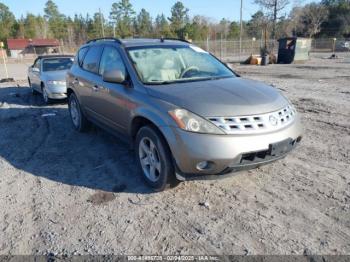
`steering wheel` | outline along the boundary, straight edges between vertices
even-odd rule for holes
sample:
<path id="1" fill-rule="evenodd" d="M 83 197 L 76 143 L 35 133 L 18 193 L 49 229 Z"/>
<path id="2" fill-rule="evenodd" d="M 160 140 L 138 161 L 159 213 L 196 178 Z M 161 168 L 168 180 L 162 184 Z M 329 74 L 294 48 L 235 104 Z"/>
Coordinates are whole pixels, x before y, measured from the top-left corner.
<path id="1" fill-rule="evenodd" d="M 196 71 L 199 72 L 199 68 L 195 66 L 191 66 L 183 70 L 181 74 L 180 73 L 180 78 L 184 78 L 186 74 L 192 71 Z"/>

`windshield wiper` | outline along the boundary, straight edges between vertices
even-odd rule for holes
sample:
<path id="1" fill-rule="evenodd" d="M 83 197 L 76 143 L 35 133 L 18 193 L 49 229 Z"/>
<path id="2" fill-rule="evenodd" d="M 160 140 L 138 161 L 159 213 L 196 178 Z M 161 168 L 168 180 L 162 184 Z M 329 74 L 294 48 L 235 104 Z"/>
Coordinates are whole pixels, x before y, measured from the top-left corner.
<path id="1" fill-rule="evenodd" d="M 145 84 L 152 85 L 163 85 L 179 83 L 183 83 L 194 82 L 201 81 L 216 80 L 226 78 L 230 78 L 234 76 L 213 76 L 211 77 L 201 78 L 183 79 L 176 80 L 172 81 L 157 81 L 145 82 Z"/>
<path id="2" fill-rule="evenodd" d="M 208 80 L 215 80 L 227 78 L 231 78 L 234 76 L 216 76 L 208 78 Z"/>
<path id="3" fill-rule="evenodd" d="M 154 81 L 154 82 L 152 81 L 150 82 L 145 82 L 145 84 L 150 85 L 163 85 L 176 83 L 176 81 Z"/>

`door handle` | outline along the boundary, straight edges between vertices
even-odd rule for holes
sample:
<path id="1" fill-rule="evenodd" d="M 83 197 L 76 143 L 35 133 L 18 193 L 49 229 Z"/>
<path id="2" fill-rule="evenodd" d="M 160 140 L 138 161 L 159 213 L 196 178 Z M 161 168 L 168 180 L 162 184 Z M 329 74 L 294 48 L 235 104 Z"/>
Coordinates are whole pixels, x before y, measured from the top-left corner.
<path id="1" fill-rule="evenodd" d="M 93 91 L 98 92 L 100 88 L 98 85 L 95 85 L 92 87 Z"/>
<path id="2" fill-rule="evenodd" d="M 79 80 L 76 78 L 75 78 L 72 83 L 74 85 L 78 85 L 79 84 Z"/>

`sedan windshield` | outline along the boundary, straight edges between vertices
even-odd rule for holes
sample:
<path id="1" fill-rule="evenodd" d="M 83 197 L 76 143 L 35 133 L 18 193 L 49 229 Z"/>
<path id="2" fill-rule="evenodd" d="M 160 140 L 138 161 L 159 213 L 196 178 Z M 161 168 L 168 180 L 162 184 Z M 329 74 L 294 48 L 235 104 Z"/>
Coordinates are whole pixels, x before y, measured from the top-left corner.
<path id="1" fill-rule="evenodd" d="M 170 46 L 139 48 L 130 48 L 128 51 L 140 78 L 146 84 L 160 84 L 180 82 L 223 78 L 235 76 L 233 72 L 226 67 L 219 61 L 207 52 L 193 45 L 177 47 Z"/>
<path id="2" fill-rule="evenodd" d="M 52 58 L 43 60 L 43 70 L 44 72 L 48 71 L 52 71 L 69 70 L 73 63 L 73 58 L 69 57 L 65 57 L 67 58 Z"/>

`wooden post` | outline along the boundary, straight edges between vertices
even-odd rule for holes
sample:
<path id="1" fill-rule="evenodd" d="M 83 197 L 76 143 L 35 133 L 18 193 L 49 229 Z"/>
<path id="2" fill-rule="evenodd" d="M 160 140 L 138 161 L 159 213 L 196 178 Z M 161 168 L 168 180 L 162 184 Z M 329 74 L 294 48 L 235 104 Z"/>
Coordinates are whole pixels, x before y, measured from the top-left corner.
<path id="1" fill-rule="evenodd" d="M 4 49 L 4 43 L 2 42 L 0 42 L 0 47 L 2 52 L 3 62 L 5 70 L 6 77 L 7 79 L 9 78 L 7 66 L 6 61 Z"/>

